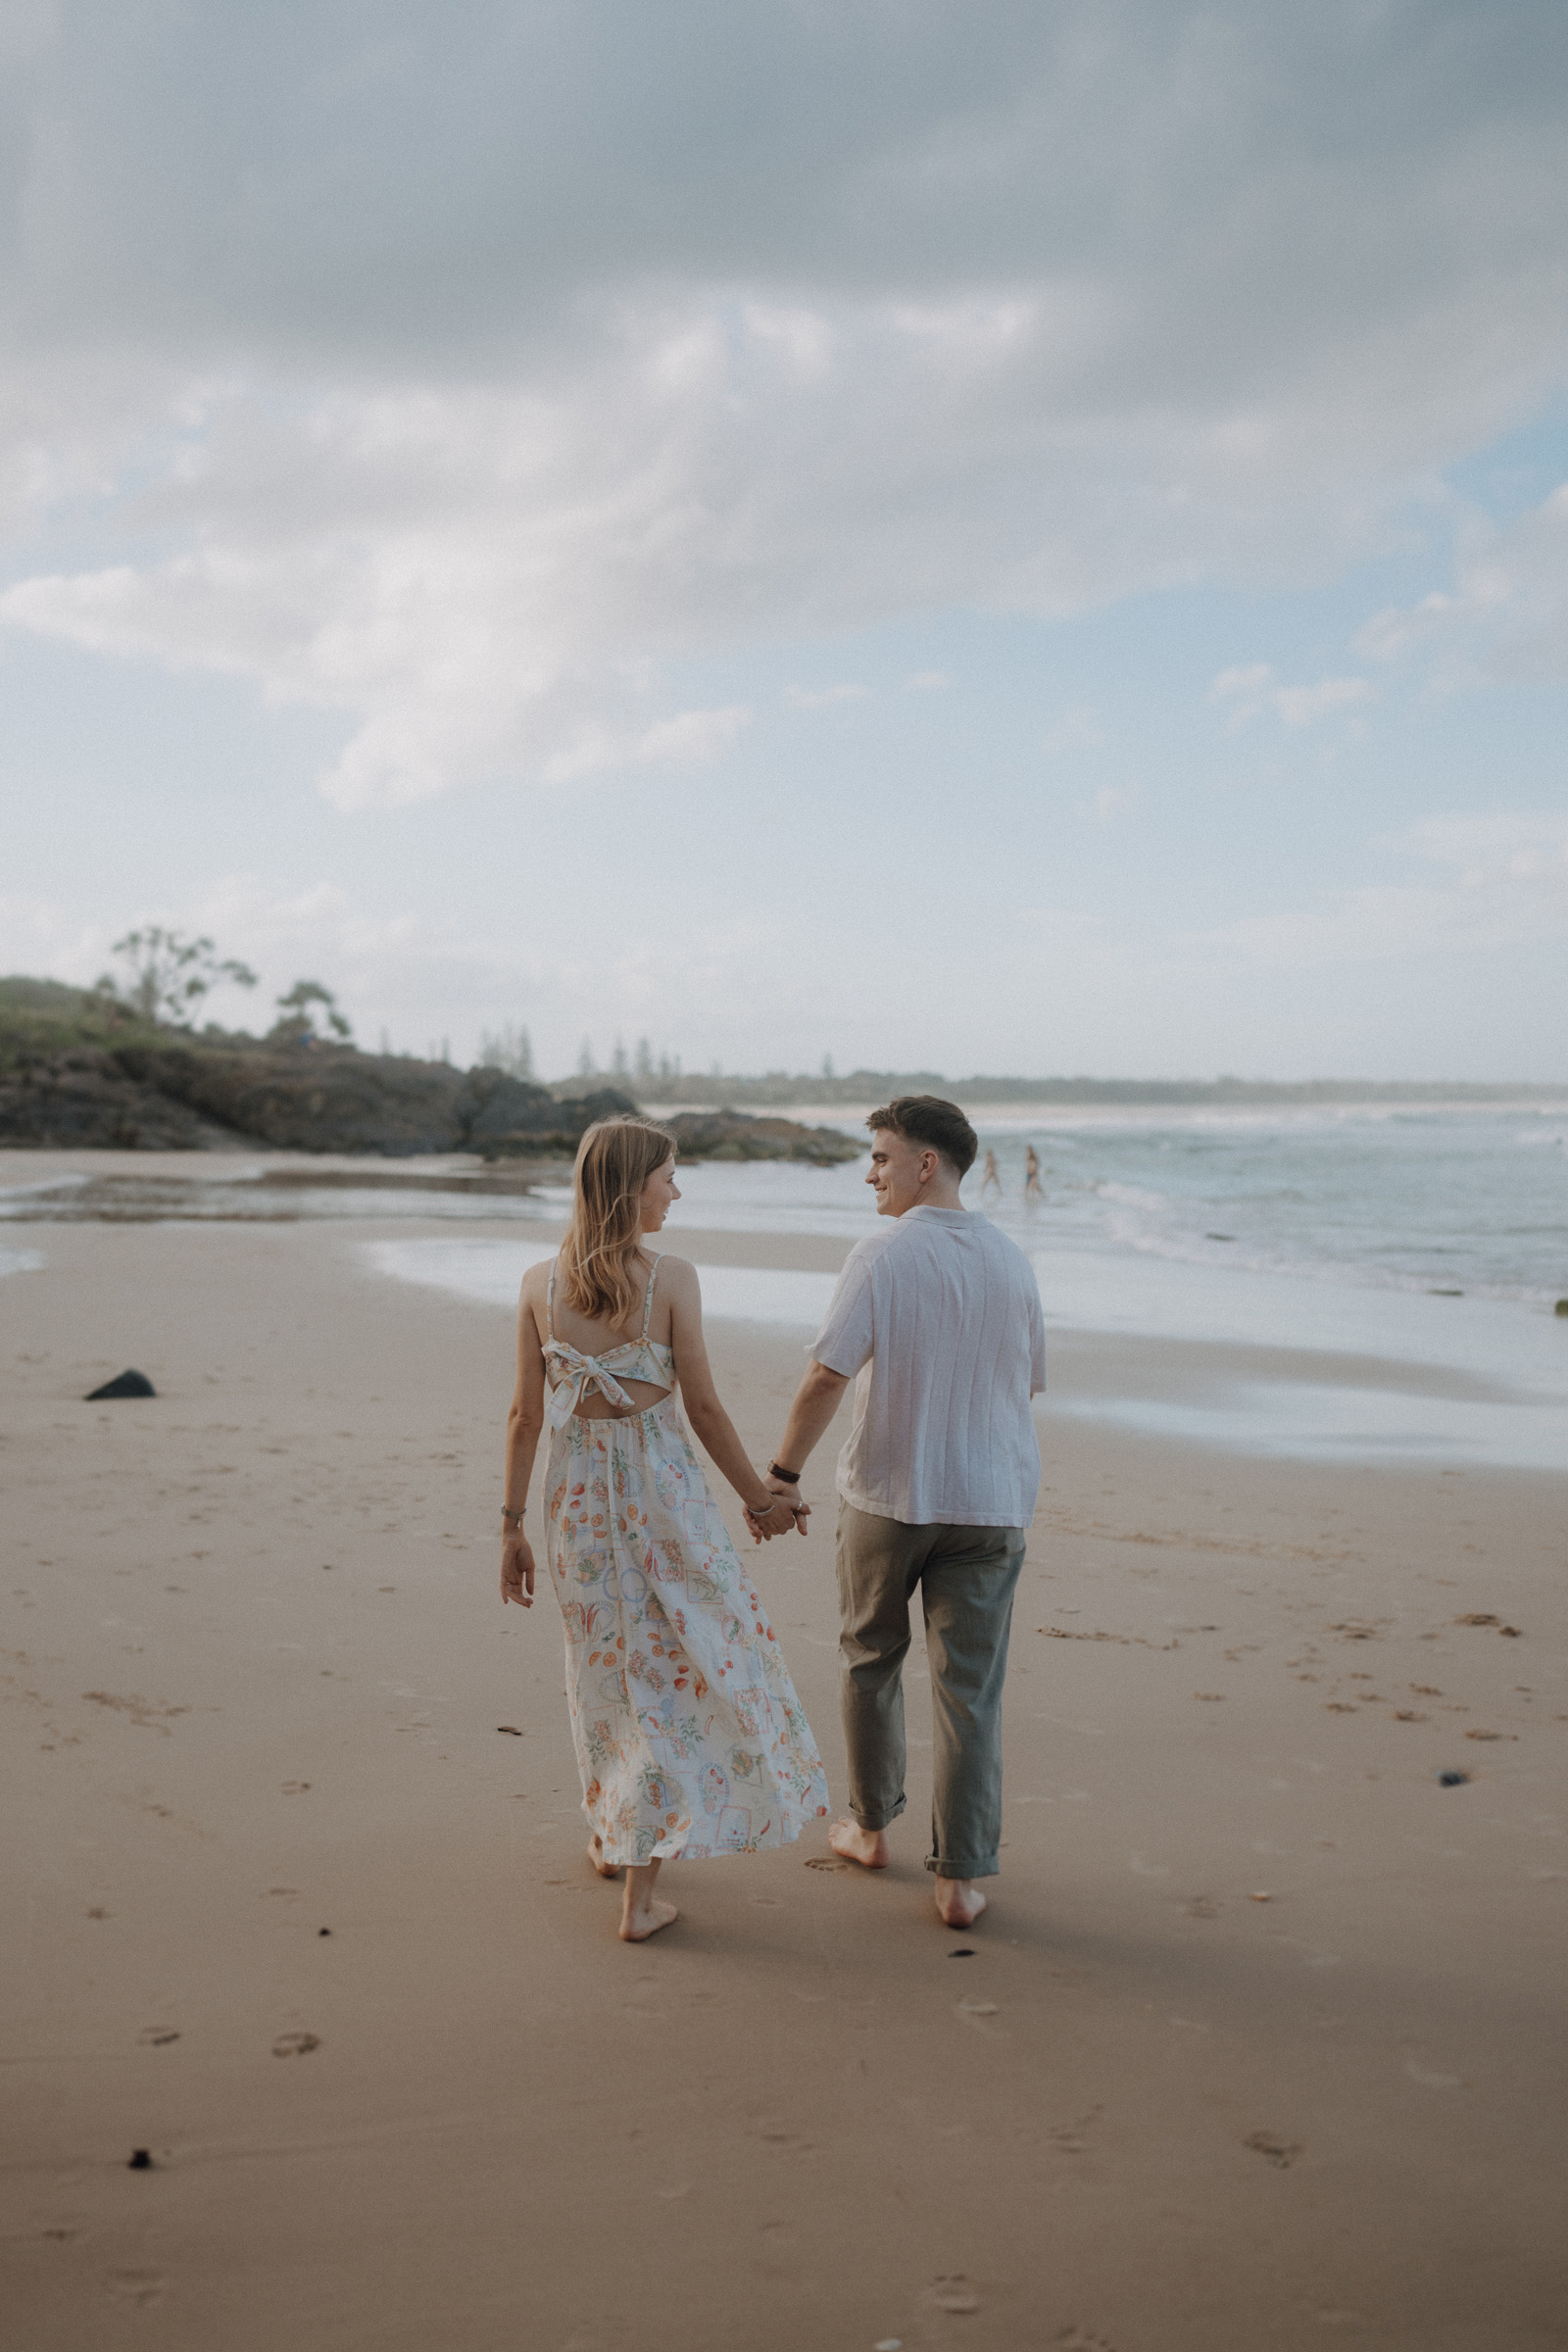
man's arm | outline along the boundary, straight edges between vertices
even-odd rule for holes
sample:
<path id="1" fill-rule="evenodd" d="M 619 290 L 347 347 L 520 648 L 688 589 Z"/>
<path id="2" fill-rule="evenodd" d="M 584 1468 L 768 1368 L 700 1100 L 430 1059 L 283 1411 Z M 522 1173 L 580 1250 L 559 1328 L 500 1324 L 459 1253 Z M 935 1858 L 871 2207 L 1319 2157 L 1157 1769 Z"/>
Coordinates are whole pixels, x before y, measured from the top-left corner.
<path id="1" fill-rule="evenodd" d="M 1046 1335 L 1042 1305 L 1036 1281 L 1031 1270 L 1029 1298 L 1031 1368 L 1031 1397 L 1044 1393 L 1047 1387 Z"/>
<path id="2" fill-rule="evenodd" d="M 787 1468 L 800 1471 L 831 1424 L 850 1377 L 813 1360 L 809 1365 L 791 1407 L 783 1438 L 774 1458 Z M 773 1493 L 793 1495 L 799 1491 L 770 1474 L 765 1483 Z"/>

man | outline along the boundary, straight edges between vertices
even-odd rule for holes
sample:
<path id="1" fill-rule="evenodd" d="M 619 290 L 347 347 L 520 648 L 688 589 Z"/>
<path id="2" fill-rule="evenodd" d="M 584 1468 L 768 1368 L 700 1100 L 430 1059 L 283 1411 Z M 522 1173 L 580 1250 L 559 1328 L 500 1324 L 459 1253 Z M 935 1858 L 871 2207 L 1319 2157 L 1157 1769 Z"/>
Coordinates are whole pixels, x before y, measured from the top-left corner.
<path id="1" fill-rule="evenodd" d="M 903 1097 L 872 1112 L 871 1184 L 884 1225 L 854 1248 L 841 1276 L 768 1478 L 772 1492 L 797 1497 L 803 1466 L 831 1422 L 847 1383 L 858 1375 L 853 1429 L 839 1458 L 836 1558 L 841 1616 L 841 1695 L 853 1816 L 829 1833 L 835 1851 L 873 1870 L 888 1865 L 887 1828 L 906 1808 L 902 1668 L 910 1641 L 908 1601 L 920 1587 L 932 1672 L 934 1727 L 933 1870 L 938 1913 L 948 1926 L 969 1928 L 987 1902 L 975 1881 L 997 1874 L 1001 1822 L 1001 1703 L 1014 1592 L 1039 1486 L 1040 1459 L 1030 1398 L 1045 1388 L 1044 1321 L 1036 1279 L 1024 1253 L 982 1215 L 962 1207 L 958 1186 L 976 1156 L 977 1137 L 958 1106 L 932 1097 Z"/>

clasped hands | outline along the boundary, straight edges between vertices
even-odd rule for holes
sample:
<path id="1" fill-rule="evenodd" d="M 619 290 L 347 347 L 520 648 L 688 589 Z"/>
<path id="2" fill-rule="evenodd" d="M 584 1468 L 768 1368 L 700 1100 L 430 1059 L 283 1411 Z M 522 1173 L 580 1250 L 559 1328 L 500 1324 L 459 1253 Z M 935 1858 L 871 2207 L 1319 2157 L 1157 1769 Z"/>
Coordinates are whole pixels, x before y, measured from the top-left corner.
<path id="1" fill-rule="evenodd" d="M 799 1489 L 769 1474 L 763 1481 L 764 1487 L 775 1498 L 768 1512 L 760 1515 L 750 1506 L 743 1506 L 747 1526 L 757 1543 L 766 1542 L 796 1529 L 804 1538 L 808 1533 L 806 1523 L 810 1514 L 810 1506 L 800 1498 Z M 788 1525 L 783 1522 L 781 1512 L 786 1509 L 790 1514 Z"/>

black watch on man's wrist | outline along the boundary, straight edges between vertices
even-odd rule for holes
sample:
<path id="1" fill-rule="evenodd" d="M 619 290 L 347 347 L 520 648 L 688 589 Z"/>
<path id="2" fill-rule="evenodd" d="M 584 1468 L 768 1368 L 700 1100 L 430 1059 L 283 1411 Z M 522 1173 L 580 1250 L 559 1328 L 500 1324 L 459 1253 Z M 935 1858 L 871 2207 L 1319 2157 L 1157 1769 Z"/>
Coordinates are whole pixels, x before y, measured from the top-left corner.
<path id="1" fill-rule="evenodd" d="M 793 1486 L 799 1486 L 801 1473 L 784 1467 L 775 1461 L 770 1461 L 767 1474 Z"/>

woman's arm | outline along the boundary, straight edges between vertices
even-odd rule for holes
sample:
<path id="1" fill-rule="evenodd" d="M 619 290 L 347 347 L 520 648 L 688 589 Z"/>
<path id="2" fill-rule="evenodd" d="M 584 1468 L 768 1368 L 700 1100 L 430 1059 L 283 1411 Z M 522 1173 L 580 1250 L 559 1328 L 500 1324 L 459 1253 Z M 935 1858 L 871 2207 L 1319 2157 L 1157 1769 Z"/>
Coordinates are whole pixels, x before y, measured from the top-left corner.
<path id="1" fill-rule="evenodd" d="M 548 1278 L 548 1266 L 529 1269 L 519 1295 L 516 1380 L 506 1427 L 501 1581 L 502 1602 L 514 1601 L 531 1607 L 535 1584 L 535 1563 L 522 1524 L 538 1443 L 544 1426 L 546 1384 L 544 1360 L 535 1304 Z"/>
<path id="2" fill-rule="evenodd" d="M 760 1534 L 787 1533 L 795 1514 L 789 1502 L 768 1493 L 763 1480 L 755 1469 L 716 1392 L 707 1352 L 702 1324 L 700 1284 L 695 1268 L 683 1259 L 664 1257 L 660 1273 L 671 1304 L 671 1341 L 682 1398 L 691 1427 L 718 1470 L 737 1493 Z"/>

